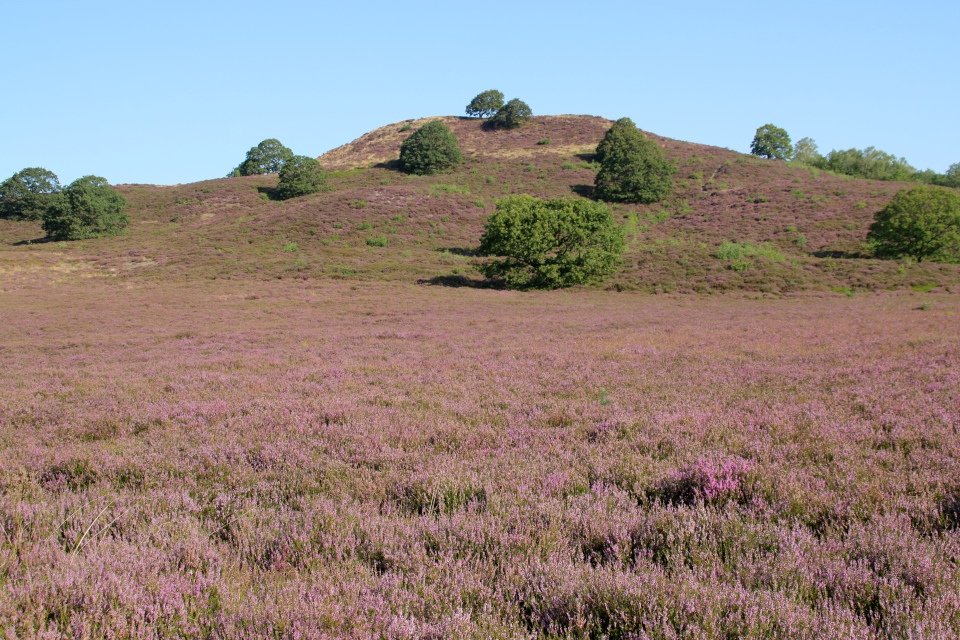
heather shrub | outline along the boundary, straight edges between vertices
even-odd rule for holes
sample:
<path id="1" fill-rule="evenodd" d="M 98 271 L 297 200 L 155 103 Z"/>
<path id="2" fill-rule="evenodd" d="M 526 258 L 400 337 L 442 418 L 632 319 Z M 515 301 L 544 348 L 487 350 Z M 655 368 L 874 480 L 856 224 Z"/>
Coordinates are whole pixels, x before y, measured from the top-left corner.
<path id="1" fill-rule="evenodd" d="M 772 124 L 766 124 L 758 129 L 751 144 L 751 153 L 761 157 L 772 158 L 784 160 L 790 159 L 793 154 L 793 149 L 789 136 L 785 130 Z"/>
<path id="2" fill-rule="evenodd" d="M 0 184 L 0 217 L 15 220 L 39 220 L 61 188 L 58 178 L 55 174 L 43 168 L 34 167 L 23 169 Z"/>
<path id="3" fill-rule="evenodd" d="M 615 224 L 609 211 L 603 204 L 581 199 L 541 200 L 528 195 L 507 196 L 496 203 L 496 210 L 489 218 L 478 248 L 482 255 L 505 257 L 482 266 L 481 271 L 488 277 L 502 280 L 509 287 L 555 288 L 595 282 L 619 267 L 624 246 L 623 230 Z"/>
<path id="4" fill-rule="evenodd" d="M 445 124 L 439 120 L 434 120 L 425 124 L 404 140 L 400 147 L 399 168 L 408 174 L 423 175 L 430 175 L 446 171 L 450 169 L 461 162 L 461 154 L 457 139 Z"/>
<path id="5" fill-rule="evenodd" d="M 487 90 L 477 95 L 466 107 L 466 113 L 468 116 L 481 118 L 488 117 L 498 112 L 504 105 L 504 96 L 499 90 Z"/>
<path id="6" fill-rule="evenodd" d="M 126 199 L 110 187 L 104 178 L 90 175 L 78 179 L 72 183 L 61 193 L 56 196 L 43 215 L 42 228 L 50 238 L 61 240 L 74 240 L 94 238 L 106 235 L 117 235 L 123 232 L 129 221 L 124 209 L 128 206 Z"/>
<path id="7" fill-rule="evenodd" d="M 517 99 L 512 99 L 498 110 L 490 121 L 490 125 L 494 127 L 512 129 L 520 126 L 527 122 L 532 115 L 532 111 L 527 104 Z"/>
<path id="8" fill-rule="evenodd" d="M 316 159 L 309 157 L 296 155 L 289 158 L 284 164 L 279 173 L 279 180 L 275 192 L 279 199 L 284 200 L 311 194 L 326 190 L 327 180 L 327 174 Z"/>
<path id="9" fill-rule="evenodd" d="M 648 495 L 671 504 L 693 505 L 698 502 L 713 504 L 722 504 L 728 501 L 745 502 L 749 499 L 749 476 L 753 468 L 747 461 L 739 458 L 730 458 L 723 460 L 703 458 L 677 471 L 672 476 L 661 481 Z"/>
<path id="10" fill-rule="evenodd" d="M 899 191 L 885 208 L 876 214 L 867 236 L 875 255 L 882 258 L 897 258 L 908 256 L 920 262 L 927 260 L 950 262 L 960 260 L 960 193 L 940 187 L 917 186 L 912 189 Z"/>
<path id="11" fill-rule="evenodd" d="M 599 199 L 617 202 L 652 203 L 662 200 L 672 194 L 673 184 L 671 177 L 676 171 L 676 166 L 665 157 L 656 143 L 647 139 L 633 124 L 629 118 L 622 118 L 608 130 L 603 139 L 597 146 L 600 168 L 595 178 L 595 194 Z"/>

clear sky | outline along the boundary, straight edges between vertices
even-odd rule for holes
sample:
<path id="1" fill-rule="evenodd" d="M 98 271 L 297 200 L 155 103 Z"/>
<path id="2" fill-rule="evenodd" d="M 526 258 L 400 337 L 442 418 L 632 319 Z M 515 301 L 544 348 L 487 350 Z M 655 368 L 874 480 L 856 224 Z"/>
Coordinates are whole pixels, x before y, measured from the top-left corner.
<path id="1" fill-rule="evenodd" d="M 960 161 L 959 86 L 955 65 L 960 56 L 960 3 L 955 0 L 790 2 L 527 2 L 523 1 L 449 2 L 166 1 L 153 3 L 78 0 L 30 3 L 3 1 L 0 53 L 4 62 L 0 180 L 29 165 L 57 172 L 63 185 L 85 174 L 101 175 L 113 183 L 176 184 L 221 177 L 242 161 L 247 150 L 265 138 L 277 138 L 297 154 L 317 156 L 378 127 L 401 120 L 436 115 L 461 115 L 472 96 L 491 87 L 529 103 L 535 115 L 580 114 L 632 118 L 639 127 L 665 136 L 747 152 L 757 127 L 770 122 L 787 130 L 794 141 L 809 135 L 821 150 L 873 146 L 939 172 Z"/>

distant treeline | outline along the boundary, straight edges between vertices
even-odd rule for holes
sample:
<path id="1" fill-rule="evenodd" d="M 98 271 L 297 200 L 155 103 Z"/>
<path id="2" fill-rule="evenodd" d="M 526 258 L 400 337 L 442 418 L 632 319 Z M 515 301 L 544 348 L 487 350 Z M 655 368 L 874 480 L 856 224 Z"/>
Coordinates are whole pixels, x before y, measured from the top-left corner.
<path id="1" fill-rule="evenodd" d="M 809 138 L 803 138 L 794 145 L 793 160 L 819 169 L 860 178 L 893 181 L 909 181 L 956 188 L 960 188 L 960 162 L 953 164 L 943 175 L 929 169 L 921 171 L 910 165 L 908 161 L 872 147 L 862 149 L 832 150 L 825 156 L 818 153 L 816 143 Z"/>

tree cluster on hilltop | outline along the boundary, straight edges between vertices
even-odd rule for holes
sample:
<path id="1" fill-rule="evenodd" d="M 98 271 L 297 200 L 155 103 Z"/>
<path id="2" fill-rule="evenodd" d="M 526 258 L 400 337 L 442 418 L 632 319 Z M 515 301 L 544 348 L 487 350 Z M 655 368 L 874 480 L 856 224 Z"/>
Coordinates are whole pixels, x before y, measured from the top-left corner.
<path id="1" fill-rule="evenodd" d="M 526 103 L 518 99 L 513 99 L 508 102 L 504 103 L 504 95 L 498 90 L 489 90 L 477 95 L 466 107 L 466 112 L 468 116 L 484 118 L 490 117 L 489 126 L 496 128 L 505 128 L 509 129 L 519 127 L 528 121 L 532 116 L 532 111 Z"/>

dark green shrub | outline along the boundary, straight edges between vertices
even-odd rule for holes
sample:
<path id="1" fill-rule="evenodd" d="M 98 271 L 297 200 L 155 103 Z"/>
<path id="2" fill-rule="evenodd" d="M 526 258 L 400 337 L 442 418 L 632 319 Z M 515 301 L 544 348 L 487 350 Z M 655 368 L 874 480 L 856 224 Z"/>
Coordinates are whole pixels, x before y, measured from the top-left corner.
<path id="1" fill-rule="evenodd" d="M 39 220 L 50 204 L 55 195 L 62 190 L 58 178 L 54 173 L 42 168 L 26 168 L 15 174 L 0 184 L 0 218 L 6 218 L 14 220 Z"/>
<path id="2" fill-rule="evenodd" d="M 448 170 L 461 162 L 461 155 L 457 139 L 445 124 L 439 120 L 434 120 L 425 124 L 403 141 L 400 148 L 399 166 L 401 170 L 407 173 L 421 175 L 429 175 Z"/>
<path id="3" fill-rule="evenodd" d="M 488 90 L 477 95 L 466 108 L 466 113 L 468 116 L 484 118 L 495 114 L 504 104 L 504 96 L 500 91 L 494 90 Z"/>
<path id="4" fill-rule="evenodd" d="M 600 158 L 600 168 L 595 178 L 596 196 L 604 200 L 618 202 L 653 203 L 668 197 L 672 193 L 673 185 L 671 177 L 676 171 L 676 166 L 665 157 L 656 143 L 648 139 L 637 129 L 629 118 L 622 118 L 609 129 L 597 147 L 597 154 Z"/>
<path id="5" fill-rule="evenodd" d="M 554 288 L 595 282 L 619 267 L 624 246 L 623 231 L 614 222 L 609 210 L 603 204 L 579 198 L 567 199 L 541 200 L 528 195 L 517 195 L 504 198 L 497 202 L 495 211 L 489 218 L 480 242 L 479 252 L 484 255 L 506 257 L 482 266 L 481 271 L 489 278 L 501 279 L 510 287 Z"/>
<path id="6" fill-rule="evenodd" d="M 49 237 L 54 239 L 73 240 L 120 234 L 130 221 L 123 210 L 128 206 L 126 199 L 110 187 L 104 178 L 90 175 L 76 180 L 56 196 L 43 215 L 42 227 Z"/>
<path id="7" fill-rule="evenodd" d="M 908 190 L 904 189 L 898 192 L 884 209 L 875 214 L 875 221 L 870 227 L 867 237 L 876 256 L 883 258 L 911 257 L 920 262 L 924 260 L 960 261 L 960 194 L 946 188 L 918 186 Z"/>
<path id="8" fill-rule="evenodd" d="M 326 190 L 327 180 L 327 175 L 317 160 L 313 158 L 304 156 L 292 156 L 281 169 L 279 175 L 279 180 L 276 190 L 277 197 L 282 200 L 311 194 Z"/>
<path id="9" fill-rule="evenodd" d="M 790 137 L 784 129 L 777 127 L 772 124 L 766 124 L 758 129 L 751 144 L 751 153 L 760 157 L 773 158 L 784 160 L 790 159 L 793 154 L 793 149 L 791 145 Z"/>
<path id="10" fill-rule="evenodd" d="M 228 177 L 238 175 L 243 176 L 269 174 L 279 172 L 285 163 L 295 156 L 291 150 L 275 139 L 266 139 L 248 151 L 245 159 Z"/>
<path id="11" fill-rule="evenodd" d="M 491 126 L 502 128 L 515 128 L 520 126 L 529 120 L 532 115 L 532 111 L 527 104 L 517 99 L 512 99 L 498 110 L 490 121 Z"/>

